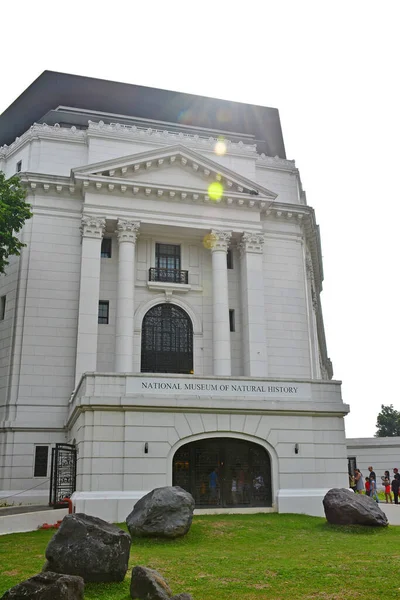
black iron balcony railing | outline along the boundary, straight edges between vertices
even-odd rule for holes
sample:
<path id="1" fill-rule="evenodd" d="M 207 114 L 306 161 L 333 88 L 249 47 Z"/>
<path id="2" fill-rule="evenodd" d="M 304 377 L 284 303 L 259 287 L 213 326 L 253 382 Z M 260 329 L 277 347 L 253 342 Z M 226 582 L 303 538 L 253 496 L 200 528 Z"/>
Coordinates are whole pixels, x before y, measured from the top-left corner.
<path id="1" fill-rule="evenodd" d="M 188 284 L 188 271 L 176 269 L 160 268 L 149 268 L 149 281 L 160 282 L 176 283 L 181 284 Z"/>

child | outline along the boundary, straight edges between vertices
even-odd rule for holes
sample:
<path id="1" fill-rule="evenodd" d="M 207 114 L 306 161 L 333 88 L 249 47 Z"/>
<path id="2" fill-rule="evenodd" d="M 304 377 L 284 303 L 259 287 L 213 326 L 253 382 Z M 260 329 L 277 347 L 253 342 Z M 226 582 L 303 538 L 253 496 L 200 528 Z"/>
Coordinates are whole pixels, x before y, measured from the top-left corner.
<path id="1" fill-rule="evenodd" d="M 377 492 L 376 483 L 375 479 L 373 477 L 369 477 L 370 485 L 370 491 L 369 496 L 374 499 L 378 504 L 379 502 L 379 500 Z"/>
<path id="2" fill-rule="evenodd" d="M 383 485 L 385 489 L 385 495 L 386 503 L 388 503 L 390 498 L 390 503 L 392 503 L 391 486 L 390 478 L 390 474 L 389 471 L 385 471 L 384 477 L 383 480 Z"/>
<path id="3" fill-rule="evenodd" d="M 370 479 L 371 478 L 367 477 L 365 479 L 365 494 L 368 496 L 370 496 Z"/>

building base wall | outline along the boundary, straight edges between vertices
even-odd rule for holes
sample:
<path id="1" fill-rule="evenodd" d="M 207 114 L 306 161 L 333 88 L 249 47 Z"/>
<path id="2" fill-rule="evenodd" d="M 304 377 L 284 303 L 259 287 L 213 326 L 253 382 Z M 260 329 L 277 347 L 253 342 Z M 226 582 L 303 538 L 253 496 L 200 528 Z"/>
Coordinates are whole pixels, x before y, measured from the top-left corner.
<path id="1" fill-rule="evenodd" d="M 284 513 L 303 514 L 311 516 L 321 517 L 325 516 L 323 505 L 323 498 L 330 488 L 319 488 L 315 489 L 281 489 L 278 493 L 278 513 Z"/>

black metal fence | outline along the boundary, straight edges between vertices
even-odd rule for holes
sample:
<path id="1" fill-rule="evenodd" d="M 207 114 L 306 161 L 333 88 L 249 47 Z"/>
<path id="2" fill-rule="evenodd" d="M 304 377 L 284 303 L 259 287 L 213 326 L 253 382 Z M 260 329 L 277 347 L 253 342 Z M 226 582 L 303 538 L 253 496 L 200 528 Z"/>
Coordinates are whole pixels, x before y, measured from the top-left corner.
<path id="1" fill-rule="evenodd" d="M 71 497 L 76 488 L 76 449 L 74 445 L 68 444 L 58 443 L 52 450 L 51 469 L 49 505 L 55 508 L 68 507 L 68 503 L 63 502 L 63 499 Z"/>
<path id="2" fill-rule="evenodd" d="M 149 281 L 174 283 L 188 284 L 188 271 L 176 269 L 164 268 L 157 267 L 155 268 L 149 268 Z"/>

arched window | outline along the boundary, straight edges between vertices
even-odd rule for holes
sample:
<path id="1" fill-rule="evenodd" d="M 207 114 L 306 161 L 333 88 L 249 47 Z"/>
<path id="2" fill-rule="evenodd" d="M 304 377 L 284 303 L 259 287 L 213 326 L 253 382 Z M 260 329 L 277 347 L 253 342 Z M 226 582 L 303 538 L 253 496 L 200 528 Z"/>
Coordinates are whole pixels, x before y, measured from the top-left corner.
<path id="1" fill-rule="evenodd" d="M 150 309 L 146 314 L 143 320 L 142 329 L 141 371 L 153 373 L 190 373 L 193 369 L 193 328 L 191 320 L 187 313 L 178 306 L 170 304 L 160 304 Z"/>

